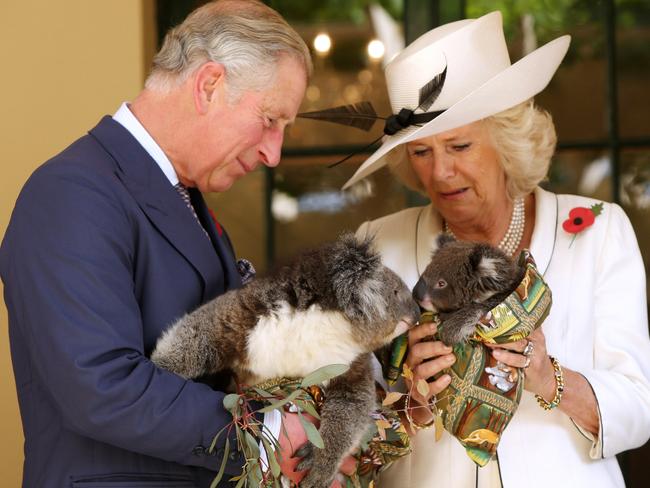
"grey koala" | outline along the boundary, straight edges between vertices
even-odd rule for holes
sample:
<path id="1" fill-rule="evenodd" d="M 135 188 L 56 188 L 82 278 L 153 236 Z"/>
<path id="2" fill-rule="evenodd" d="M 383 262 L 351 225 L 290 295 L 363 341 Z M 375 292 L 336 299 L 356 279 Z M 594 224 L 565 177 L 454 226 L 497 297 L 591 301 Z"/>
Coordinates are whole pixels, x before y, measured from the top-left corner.
<path id="1" fill-rule="evenodd" d="M 320 367 L 331 364 L 348 364 L 351 368 L 346 373 L 330 380 L 324 390 L 325 400 L 321 412 L 320 433 L 324 443 L 324 450 L 307 443 L 296 453 L 303 458 L 297 469 L 310 469 L 299 486 L 329 488 L 342 460 L 358 443 L 371 421 L 370 413 L 375 407 L 375 389 L 371 367 L 371 353 L 408 329 L 419 318 L 419 309 L 408 288 L 396 274 L 382 264 L 380 257 L 372 248 L 372 239 L 358 240 L 350 233 L 337 240 L 302 254 L 273 274 L 252 281 L 240 289 L 227 292 L 182 318 L 161 336 L 151 357 L 154 364 L 187 378 L 196 378 L 226 369 L 233 370 L 239 382 L 251 385 L 275 377 L 303 377 Z"/>
<path id="2" fill-rule="evenodd" d="M 437 239 L 438 248 L 434 252 L 430 261 L 413 290 L 413 296 L 423 309 L 439 312 L 441 323 L 438 332 L 440 339 L 448 346 L 467 340 L 473 333 L 478 320 L 486 313 L 505 299 L 521 282 L 525 269 L 521 268 L 503 252 L 497 248 L 487 244 L 458 241 L 447 234 L 440 234 Z"/>

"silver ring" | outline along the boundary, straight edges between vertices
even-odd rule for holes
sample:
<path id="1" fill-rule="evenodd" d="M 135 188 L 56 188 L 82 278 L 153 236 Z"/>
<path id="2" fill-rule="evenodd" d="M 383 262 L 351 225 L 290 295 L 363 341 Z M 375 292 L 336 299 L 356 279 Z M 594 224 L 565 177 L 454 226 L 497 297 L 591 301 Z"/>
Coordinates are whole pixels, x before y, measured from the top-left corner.
<path id="1" fill-rule="evenodd" d="M 527 357 L 531 356 L 534 350 L 534 346 L 533 342 L 529 340 L 526 345 L 523 351 L 522 352 L 523 355 Z"/>
<path id="2" fill-rule="evenodd" d="M 527 356 L 524 365 L 521 367 L 524 369 L 528 368 L 530 366 L 531 358 Z"/>

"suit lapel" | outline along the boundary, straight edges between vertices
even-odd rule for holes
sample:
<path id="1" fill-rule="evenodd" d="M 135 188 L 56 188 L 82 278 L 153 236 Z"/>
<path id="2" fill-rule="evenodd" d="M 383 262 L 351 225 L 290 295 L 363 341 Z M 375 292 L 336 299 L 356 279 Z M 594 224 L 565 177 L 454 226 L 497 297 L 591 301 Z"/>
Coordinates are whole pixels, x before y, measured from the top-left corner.
<path id="1" fill-rule="evenodd" d="M 200 191 L 195 188 L 188 188 L 192 203 L 203 226 L 206 230 L 214 247 L 220 259 L 226 281 L 225 286 L 228 290 L 241 287 L 241 277 L 236 266 L 236 259 L 232 248 L 224 235 L 219 232 Z"/>
<path id="2" fill-rule="evenodd" d="M 107 115 L 90 133 L 110 153 L 117 163 L 118 167 L 117 175 L 151 222 L 159 231 L 195 269 L 202 279 L 204 286 L 203 301 L 223 292 L 226 288 L 222 276 L 222 264 L 213 247 L 181 198 L 152 158 L 129 132 Z"/>

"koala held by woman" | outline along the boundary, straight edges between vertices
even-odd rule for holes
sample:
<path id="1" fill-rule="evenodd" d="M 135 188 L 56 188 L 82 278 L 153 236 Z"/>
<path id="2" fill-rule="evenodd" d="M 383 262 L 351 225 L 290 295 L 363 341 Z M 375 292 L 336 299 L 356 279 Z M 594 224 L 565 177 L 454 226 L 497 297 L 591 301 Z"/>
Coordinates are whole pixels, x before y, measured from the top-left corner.
<path id="1" fill-rule="evenodd" d="M 497 248 L 484 243 L 476 243 L 457 240 L 447 234 L 440 234 L 437 239 L 437 248 L 433 253 L 432 258 L 413 290 L 413 296 L 423 309 L 438 312 L 441 323 L 438 332 L 440 339 L 448 346 L 467 340 L 471 337 L 480 318 L 506 298 L 520 284 L 525 271 L 503 252 Z"/>

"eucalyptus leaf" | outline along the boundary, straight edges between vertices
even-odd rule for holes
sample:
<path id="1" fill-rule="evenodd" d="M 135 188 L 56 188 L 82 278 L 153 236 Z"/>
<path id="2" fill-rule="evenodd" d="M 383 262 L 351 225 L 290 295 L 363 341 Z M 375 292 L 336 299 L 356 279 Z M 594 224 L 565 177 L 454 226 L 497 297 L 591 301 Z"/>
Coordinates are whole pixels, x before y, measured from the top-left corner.
<path id="1" fill-rule="evenodd" d="M 302 381 L 300 386 L 304 388 L 310 386 L 320 384 L 344 373 L 349 369 L 349 365 L 339 364 L 332 364 L 319 368 L 305 377 Z"/>
<path id="2" fill-rule="evenodd" d="M 308 413 L 314 417 L 320 420 L 320 416 L 311 402 L 306 400 L 297 400 L 293 403 L 297 406 L 302 410 Z"/>
<path id="3" fill-rule="evenodd" d="M 420 378 L 417 382 L 416 385 L 417 392 L 424 397 L 428 396 L 429 392 L 429 386 L 425 379 Z"/>
<path id="4" fill-rule="evenodd" d="M 228 424 L 222 428 L 214 437 L 209 447 L 208 451 L 209 453 L 213 453 L 215 449 L 216 444 L 220 436 L 224 431 L 227 428 L 232 424 Z"/>
<path id="5" fill-rule="evenodd" d="M 265 390 L 255 387 L 251 388 L 259 395 L 263 398 L 273 398 L 276 396 L 275 395 Z"/>
<path id="6" fill-rule="evenodd" d="M 266 456 L 272 473 L 275 478 L 279 477 L 281 473 L 281 470 L 276 458 L 274 449 L 271 446 L 268 440 L 264 437 L 262 437 L 262 441 L 264 448 L 266 452 Z"/>
<path id="7" fill-rule="evenodd" d="M 259 447 L 258 442 L 248 431 L 245 431 L 244 436 L 245 436 L 246 442 L 250 451 L 250 456 L 246 456 L 253 459 L 258 459 L 260 455 Z"/>
<path id="8" fill-rule="evenodd" d="M 232 412 L 235 407 L 238 406 L 239 399 L 239 395 L 237 394 L 232 393 L 226 395 L 223 400 L 223 405 L 225 409 L 230 411 Z"/>
<path id="9" fill-rule="evenodd" d="M 258 461 L 250 466 L 247 474 L 249 483 L 251 487 L 260 487 L 262 479 L 262 475 L 261 468 Z"/>
<path id="10" fill-rule="evenodd" d="M 403 365 L 403 369 L 402 376 L 407 379 L 410 380 L 414 379 L 413 378 L 413 373 L 407 363 L 404 363 Z"/>
<path id="11" fill-rule="evenodd" d="M 235 488 L 239 488 L 243 487 L 247 479 L 247 477 L 245 476 L 241 476 L 238 480 L 236 486 L 235 484 Z"/>
<path id="12" fill-rule="evenodd" d="M 405 395 L 404 393 L 396 392 L 388 392 L 382 403 L 383 406 L 386 406 L 391 405 L 399 400 Z"/>
<path id="13" fill-rule="evenodd" d="M 283 399 L 271 403 L 267 406 L 266 406 L 257 411 L 263 413 L 269 412 L 273 410 L 277 409 L 288 403 L 292 401 L 300 395 L 302 391 L 298 389 L 293 391 L 290 395 Z"/>
<path id="14" fill-rule="evenodd" d="M 324 447 L 324 443 L 322 438 L 315 425 L 310 422 L 303 417 L 299 412 L 298 416 L 301 423 L 309 441 L 315 446 L 321 449 L 325 448 Z"/>
<path id="15" fill-rule="evenodd" d="M 279 451 L 280 447 L 278 439 L 275 438 L 274 434 L 266 425 L 262 424 L 261 426 L 262 434 L 267 441 L 273 446 L 273 448 Z"/>
<path id="16" fill-rule="evenodd" d="M 222 461 L 218 472 L 216 476 L 212 482 L 209 488 L 216 488 L 223 476 L 225 469 L 230 449 L 230 442 L 227 436 L 224 447 L 224 451 Z"/>
<path id="17" fill-rule="evenodd" d="M 444 430 L 443 420 L 441 415 L 436 415 L 435 420 L 435 441 L 438 442 L 441 438 L 443 434 Z"/>

